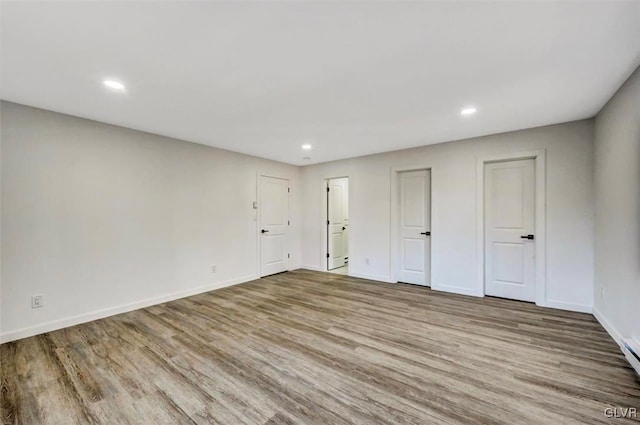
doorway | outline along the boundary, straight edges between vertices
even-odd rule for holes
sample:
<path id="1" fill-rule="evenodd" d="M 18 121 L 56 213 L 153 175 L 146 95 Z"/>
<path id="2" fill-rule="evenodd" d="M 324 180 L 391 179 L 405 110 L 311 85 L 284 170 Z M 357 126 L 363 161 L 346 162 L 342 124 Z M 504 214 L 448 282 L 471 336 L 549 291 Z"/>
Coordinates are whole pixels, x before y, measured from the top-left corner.
<path id="1" fill-rule="evenodd" d="M 289 199 L 290 187 L 288 179 L 259 175 L 258 194 L 259 221 L 258 232 L 260 255 L 260 276 L 262 277 L 282 272 L 287 271 L 290 265 L 289 236 Z"/>
<path id="2" fill-rule="evenodd" d="M 397 240 L 396 244 L 397 250 L 397 263 L 396 278 L 398 282 L 415 284 L 425 286 L 431 286 L 431 195 L 431 169 L 423 169 L 398 172 L 398 221 Z"/>
<path id="3" fill-rule="evenodd" d="M 326 193 L 327 195 L 326 228 L 327 240 L 327 256 L 326 270 L 336 273 L 348 275 L 349 249 L 348 237 L 349 231 L 349 177 L 327 179 Z"/>
<path id="4" fill-rule="evenodd" d="M 486 295 L 531 302 L 536 301 L 536 222 L 535 218 L 536 204 L 536 191 L 535 158 L 488 163 L 484 164 L 484 215 L 485 253 L 484 278 Z"/>

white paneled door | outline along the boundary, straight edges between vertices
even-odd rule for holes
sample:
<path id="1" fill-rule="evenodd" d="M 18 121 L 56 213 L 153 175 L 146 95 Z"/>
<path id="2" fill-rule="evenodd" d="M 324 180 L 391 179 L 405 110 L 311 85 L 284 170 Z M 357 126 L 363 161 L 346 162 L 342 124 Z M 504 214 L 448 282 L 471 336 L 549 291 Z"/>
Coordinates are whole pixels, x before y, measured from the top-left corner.
<path id="1" fill-rule="evenodd" d="M 332 270 L 344 266 L 346 261 L 347 254 L 348 206 L 347 194 L 348 186 L 348 178 L 337 178 L 328 180 L 327 189 L 327 233 L 328 237 L 327 244 L 328 249 L 327 264 L 327 269 Z"/>
<path id="2" fill-rule="evenodd" d="M 535 300 L 535 160 L 529 159 L 485 164 L 485 293 L 488 295 L 531 302 Z"/>
<path id="3" fill-rule="evenodd" d="M 397 278 L 399 282 L 430 286 L 430 223 L 431 219 L 430 178 L 430 170 L 418 170 L 399 173 L 399 239 L 398 243 L 399 259 Z"/>
<path id="4" fill-rule="evenodd" d="M 289 228 L 289 180 L 265 176 L 260 176 L 259 180 L 260 190 L 259 208 L 260 222 L 259 236 L 260 240 L 260 275 L 265 276 L 289 270 L 290 257 L 288 232 Z"/>

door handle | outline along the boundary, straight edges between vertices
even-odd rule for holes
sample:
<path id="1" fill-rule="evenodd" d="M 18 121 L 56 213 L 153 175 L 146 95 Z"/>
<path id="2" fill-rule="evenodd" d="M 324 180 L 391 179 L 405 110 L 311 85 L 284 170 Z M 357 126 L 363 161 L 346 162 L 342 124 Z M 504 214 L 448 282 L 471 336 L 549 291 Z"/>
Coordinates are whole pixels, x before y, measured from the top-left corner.
<path id="1" fill-rule="evenodd" d="M 534 235 L 532 234 L 528 234 L 530 235 L 522 235 L 521 238 L 523 239 L 534 240 Z"/>
<path id="2" fill-rule="evenodd" d="M 263 229 L 262 228 L 261 233 L 265 234 L 263 233 L 267 233 L 270 231 L 268 230 Z"/>
<path id="3" fill-rule="evenodd" d="M 425 231 L 427 232 L 423 232 L 419 233 L 422 235 L 429 236 L 431 235 L 431 232 L 429 231 Z"/>

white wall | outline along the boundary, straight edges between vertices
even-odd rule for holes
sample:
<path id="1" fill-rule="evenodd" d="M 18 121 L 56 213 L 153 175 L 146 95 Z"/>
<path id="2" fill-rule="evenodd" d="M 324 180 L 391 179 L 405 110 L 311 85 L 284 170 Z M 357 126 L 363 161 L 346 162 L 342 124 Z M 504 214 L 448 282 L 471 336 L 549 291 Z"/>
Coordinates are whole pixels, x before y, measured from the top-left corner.
<path id="1" fill-rule="evenodd" d="M 3 340 L 17 338 L 253 278 L 258 276 L 256 212 L 251 206 L 256 197 L 258 171 L 292 178 L 292 269 L 300 264 L 299 218 L 300 200 L 298 167 L 10 103 L 2 102 L 1 138 L 2 142 L 2 210 L 1 331 Z M 30 309 L 31 294 L 45 294 L 45 308 Z M 211 265 L 217 265 L 217 274 L 211 274 Z"/>
<path id="2" fill-rule="evenodd" d="M 547 206 L 546 210 L 547 236 L 547 302 L 556 307 L 590 312 L 593 300 L 593 121 L 581 121 L 411 149 L 309 166 L 302 168 L 303 195 L 302 265 L 307 268 L 320 269 L 324 258 L 321 240 L 323 218 L 322 203 L 322 180 L 329 177 L 348 176 L 350 185 L 350 274 L 380 280 L 391 280 L 390 260 L 391 168 L 406 166 L 423 166 L 432 168 L 432 285 L 434 289 L 471 294 L 482 293 L 476 274 L 476 164 L 477 157 L 546 149 Z"/>
<path id="3" fill-rule="evenodd" d="M 3 102 L 1 123 L 2 249 L 0 330 L 5 341 L 249 279 L 258 275 L 256 214 L 251 205 L 256 198 L 256 176 L 259 171 L 292 178 L 292 269 L 298 265 L 323 270 L 325 259 L 321 241 L 325 217 L 322 208 L 325 178 L 349 176 L 350 189 L 350 274 L 390 280 L 390 184 L 392 167 L 423 166 L 432 168 L 432 277 L 434 289 L 473 294 L 479 291 L 476 275 L 476 158 L 545 148 L 547 169 L 547 300 L 557 307 L 589 311 L 593 301 L 593 122 L 589 120 L 345 160 L 301 168 L 15 104 Z M 31 294 L 45 294 L 45 308 L 30 309 Z M 212 264 L 217 266 L 217 274 L 210 273 Z"/>
<path id="4" fill-rule="evenodd" d="M 633 337 L 640 343 L 640 316 L 637 311 L 640 306 L 640 67 L 632 75 L 597 116 L 595 122 L 595 285 L 594 312 L 613 336 L 619 341 L 620 337 Z"/>

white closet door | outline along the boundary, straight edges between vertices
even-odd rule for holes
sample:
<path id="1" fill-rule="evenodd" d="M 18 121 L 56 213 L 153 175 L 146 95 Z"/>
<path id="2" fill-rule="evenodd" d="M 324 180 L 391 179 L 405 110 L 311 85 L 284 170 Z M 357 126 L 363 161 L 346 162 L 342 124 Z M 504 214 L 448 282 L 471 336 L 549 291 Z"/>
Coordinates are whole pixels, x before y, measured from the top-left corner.
<path id="1" fill-rule="evenodd" d="M 401 282 L 430 286 L 430 170 L 399 172 L 400 206 L 399 210 L 400 222 L 398 249 L 399 249 L 399 265 L 396 278 Z"/>
<path id="2" fill-rule="evenodd" d="M 485 169 L 485 293 L 488 295 L 531 302 L 535 301 L 535 161 L 530 159 L 486 164 Z"/>

